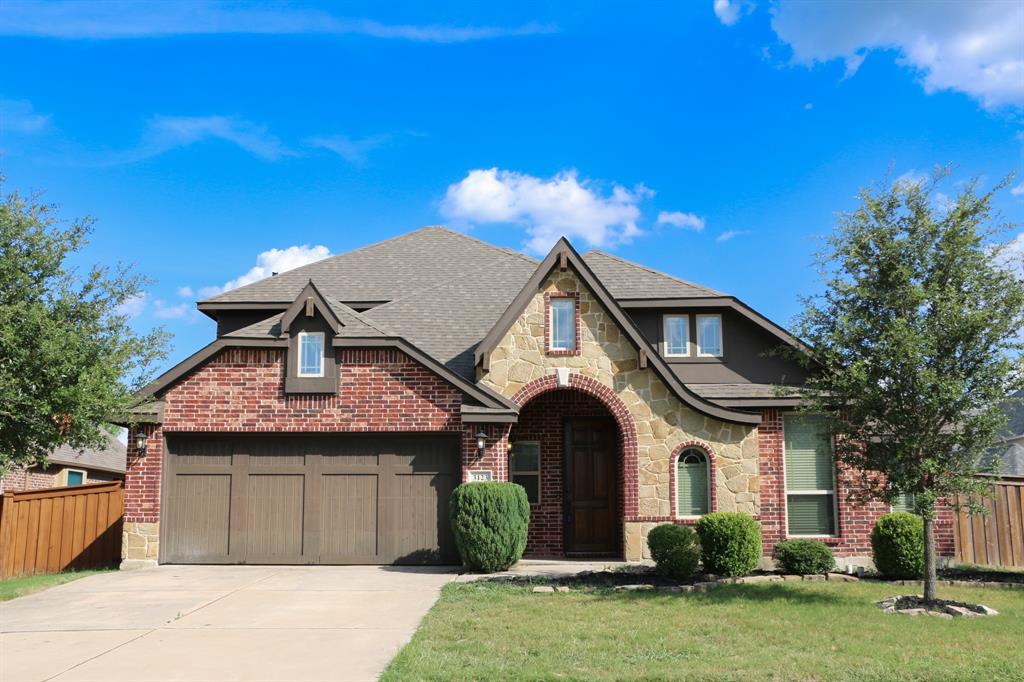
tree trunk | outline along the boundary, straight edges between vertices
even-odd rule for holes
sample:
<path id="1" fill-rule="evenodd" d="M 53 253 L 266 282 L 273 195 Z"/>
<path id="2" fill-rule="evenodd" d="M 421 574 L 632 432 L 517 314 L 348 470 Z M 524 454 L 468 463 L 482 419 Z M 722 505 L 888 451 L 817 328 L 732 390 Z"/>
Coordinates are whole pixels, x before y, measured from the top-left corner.
<path id="1" fill-rule="evenodd" d="M 924 516 L 923 520 L 924 524 L 924 549 L 925 553 L 924 598 L 926 604 L 934 604 L 937 598 L 936 592 L 937 574 L 935 545 L 934 522 L 933 516 L 929 514 Z"/>

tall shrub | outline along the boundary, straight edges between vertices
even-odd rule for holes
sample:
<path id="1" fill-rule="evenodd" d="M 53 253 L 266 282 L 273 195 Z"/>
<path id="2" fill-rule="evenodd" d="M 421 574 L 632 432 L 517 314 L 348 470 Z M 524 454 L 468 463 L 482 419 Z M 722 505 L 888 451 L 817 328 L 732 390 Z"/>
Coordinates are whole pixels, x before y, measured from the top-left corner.
<path id="1" fill-rule="evenodd" d="M 659 573 L 668 577 L 679 579 L 688 578 L 696 572 L 700 557 L 700 548 L 696 534 L 692 528 L 667 523 L 654 527 L 648 534 L 647 542 Z"/>
<path id="2" fill-rule="evenodd" d="M 697 522 L 697 532 L 700 538 L 701 554 L 705 570 L 716 575 L 733 576 L 741 576 L 755 569 L 759 562 L 762 550 L 760 524 L 750 516 L 736 512 L 715 512 L 704 516 Z"/>
<path id="3" fill-rule="evenodd" d="M 450 508 L 450 519 L 457 547 L 464 564 L 470 570 L 482 572 L 492 572 L 505 570 L 518 561 L 525 550 L 529 520 L 529 504 L 525 490 L 517 484 L 497 482 L 472 482 L 460 485 L 452 492 Z"/>
<path id="4" fill-rule="evenodd" d="M 885 515 L 879 518 L 872 532 L 871 539 L 873 558 L 876 568 L 884 577 L 895 579 L 914 579 L 923 577 L 925 572 L 924 559 L 924 521 L 920 516 L 902 511 Z"/>

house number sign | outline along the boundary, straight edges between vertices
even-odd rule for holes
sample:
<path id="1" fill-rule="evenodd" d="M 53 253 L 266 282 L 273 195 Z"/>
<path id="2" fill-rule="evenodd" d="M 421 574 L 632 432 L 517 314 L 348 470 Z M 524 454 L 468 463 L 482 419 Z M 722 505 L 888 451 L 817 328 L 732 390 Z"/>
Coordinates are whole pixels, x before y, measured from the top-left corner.
<path id="1" fill-rule="evenodd" d="M 469 481 L 474 482 L 488 482 L 493 480 L 492 472 L 489 470 L 477 470 L 469 472 Z"/>

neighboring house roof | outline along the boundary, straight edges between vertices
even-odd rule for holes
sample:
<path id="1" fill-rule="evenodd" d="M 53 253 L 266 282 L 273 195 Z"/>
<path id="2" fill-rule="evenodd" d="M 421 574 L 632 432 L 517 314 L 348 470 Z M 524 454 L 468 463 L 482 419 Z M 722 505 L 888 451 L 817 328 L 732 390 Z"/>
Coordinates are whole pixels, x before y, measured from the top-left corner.
<path id="1" fill-rule="evenodd" d="M 65 445 L 58 447 L 48 458 L 51 464 L 97 470 L 114 473 L 124 474 L 126 469 L 126 448 L 117 438 L 110 435 L 104 448 L 75 448 Z"/>
<path id="2" fill-rule="evenodd" d="M 1002 434 L 1008 439 L 1024 437 L 1024 389 L 1011 395 L 1011 399 L 1004 403 L 1003 409 L 1007 417 L 1007 423 Z"/>
<path id="3" fill-rule="evenodd" d="M 598 250 L 593 250 L 583 255 L 584 260 L 605 286 L 615 299 L 688 298 L 722 297 L 728 295 L 654 270 L 641 265 Z"/>
<path id="4" fill-rule="evenodd" d="M 1004 440 L 1002 444 L 991 449 L 989 454 L 983 461 L 984 465 L 989 466 L 994 458 L 999 458 L 1000 462 L 998 472 L 1004 476 L 1024 477 L 1024 391 L 1019 391 L 1011 395 L 1011 399 L 1004 403 L 1003 408 L 1007 417 L 1007 424 L 1003 432 Z"/>

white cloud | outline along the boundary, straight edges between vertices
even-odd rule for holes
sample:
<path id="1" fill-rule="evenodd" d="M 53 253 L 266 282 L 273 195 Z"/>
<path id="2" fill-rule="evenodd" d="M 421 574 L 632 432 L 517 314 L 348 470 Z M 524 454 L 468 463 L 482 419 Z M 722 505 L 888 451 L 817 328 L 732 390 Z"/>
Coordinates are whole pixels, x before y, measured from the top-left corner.
<path id="1" fill-rule="evenodd" d="M 156 116 L 149 121 L 141 143 L 134 150 L 114 155 L 109 161 L 113 163 L 130 163 L 159 155 L 176 148 L 188 146 L 210 140 L 219 140 L 233 144 L 258 157 L 272 161 L 287 156 L 294 156 L 295 152 L 289 149 L 264 126 L 235 117 L 213 115 L 189 117 L 177 116 Z"/>
<path id="2" fill-rule="evenodd" d="M 194 293 L 193 289 L 189 286 L 181 286 L 176 291 L 177 295 L 182 298 L 194 298 Z"/>
<path id="3" fill-rule="evenodd" d="M 895 185 L 919 185 L 929 180 L 929 175 L 916 169 L 910 169 L 897 177 L 894 182 Z"/>
<path id="4" fill-rule="evenodd" d="M 130 318 L 136 317 L 142 313 L 146 306 L 147 293 L 140 293 L 138 295 L 128 298 L 117 307 L 115 313 L 118 315 L 126 316 Z"/>
<path id="5" fill-rule="evenodd" d="M 681 228 L 701 231 L 705 228 L 705 223 L 704 219 L 692 213 L 686 213 L 678 211 L 669 212 L 665 211 L 661 211 L 657 218 L 657 224 L 666 224 Z"/>
<path id="6" fill-rule="evenodd" d="M 328 150 L 334 153 L 353 164 L 360 165 L 366 162 L 367 153 L 389 142 L 393 136 L 389 134 L 381 134 L 359 139 L 353 139 L 343 135 L 320 136 L 308 138 L 305 142 L 309 146 Z"/>
<path id="7" fill-rule="evenodd" d="M 719 234 L 716 238 L 716 242 L 722 243 L 723 242 L 729 241 L 737 237 L 751 233 L 749 230 L 729 230 Z"/>
<path id="8" fill-rule="evenodd" d="M 514 171 L 492 168 L 471 170 L 464 179 L 449 186 L 440 208 L 442 214 L 456 226 L 492 223 L 513 223 L 525 226 L 528 237 L 525 243 L 527 249 L 536 253 L 544 253 L 562 236 L 577 239 L 594 246 L 609 246 L 628 241 L 642 232 L 636 223 L 640 217 L 639 202 L 654 193 L 641 184 L 631 191 L 617 184 L 612 187 L 610 194 L 606 195 L 591 180 L 579 179 L 576 170 L 564 171 L 547 180 Z"/>
<path id="9" fill-rule="evenodd" d="M 1016 196 L 1020 196 L 1024 195 L 1024 182 L 1013 187 L 1010 191 L 1011 195 Z"/>
<path id="10" fill-rule="evenodd" d="M 554 26 L 531 23 L 515 27 L 387 24 L 367 19 L 337 17 L 328 12 L 280 4 L 224 2 L 197 0 L 190 2 L 146 2 L 127 0 L 100 2 L 80 0 L 45 2 L 30 0 L 7 0 L 0 4 L 0 34 L 67 39 L 126 39 L 181 35 L 222 34 L 253 34 L 276 35 L 313 34 L 352 35 L 420 42 L 450 43 L 551 33 L 557 30 Z"/>
<path id="11" fill-rule="evenodd" d="M 734 24 L 740 19 L 742 15 L 747 14 L 753 10 L 753 3 L 743 0 L 713 0 L 713 9 L 720 22 L 726 26 L 730 26 Z"/>
<path id="12" fill-rule="evenodd" d="M 49 124 L 50 116 L 41 114 L 35 111 L 31 102 L 24 100 L 0 99 L 0 134 L 7 133 L 18 133 L 31 134 L 43 131 Z"/>
<path id="13" fill-rule="evenodd" d="M 886 2 L 804 2 L 781 0 L 773 9 L 772 26 L 779 38 L 792 48 L 794 62 L 808 66 L 837 59 L 845 60 L 847 76 L 853 75 L 869 53 L 875 50 L 892 50 L 898 53 L 898 63 L 916 70 L 927 93 L 948 90 L 963 92 L 977 99 L 988 109 L 1024 105 L 1024 53 L 1023 49 L 1024 3 L 999 0 L 973 0 L 969 2 L 950 2 L 942 0 L 890 0 Z"/>
<path id="14" fill-rule="evenodd" d="M 189 315 L 193 310 L 190 304 L 184 302 L 175 305 L 171 305 L 162 300 L 158 299 L 154 301 L 154 308 L 153 313 L 155 317 L 162 319 L 182 319 Z"/>
<path id="15" fill-rule="evenodd" d="M 1020 279 L 1024 280 L 1024 231 L 1013 239 L 1007 242 L 1000 253 L 997 261 L 1000 265 L 1009 269 L 1015 273 Z"/>
<path id="16" fill-rule="evenodd" d="M 222 286 L 209 286 L 200 288 L 197 293 L 203 299 L 264 279 L 275 273 L 280 273 L 327 258 L 332 255 L 329 249 L 322 245 L 311 246 L 307 244 L 290 246 L 283 249 L 272 249 L 259 253 L 256 258 L 256 265 L 244 274 L 227 282 Z"/>

